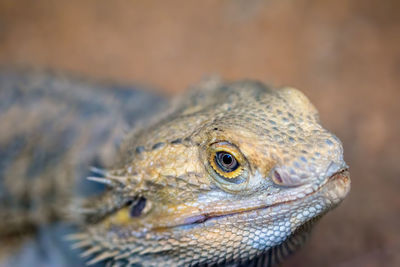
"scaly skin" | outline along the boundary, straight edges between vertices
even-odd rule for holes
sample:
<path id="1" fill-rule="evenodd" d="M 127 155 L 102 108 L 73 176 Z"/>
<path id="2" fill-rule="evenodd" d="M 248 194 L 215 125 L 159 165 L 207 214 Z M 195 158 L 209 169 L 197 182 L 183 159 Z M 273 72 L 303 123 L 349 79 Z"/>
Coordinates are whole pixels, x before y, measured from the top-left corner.
<path id="1" fill-rule="evenodd" d="M 77 242 L 75 246 L 87 250 L 83 255 L 91 257 L 89 263 L 106 262 L 112 266 L 138 265 L 147 266 L 174 266 L 216 264 L 233 265 L 255 263 L 271 264 L 286 256 L 301 245 L 312 223 L 343 200 L 351 187 L 340 140 L 320 125 L 316 109 L 300 91 L 290 88 L 272 90 L 260 83 L 252 81 L 241 81 L 229 84 L 225 84 L 218 80 L 211 80 L 204 83 L 177 102 L 172 110 L 156 122 L 127 136 L 116 163 L 107 170 L 94 170 L 105 177 L 88 178 L 108 185 L 110 190 L 74 209 L 84 221 L 83 232 L 70 237 Z M 222 161 L 218 156 L 228 153 L 235 158 L 234 168 L 228 167 L 231 160 Z"/>

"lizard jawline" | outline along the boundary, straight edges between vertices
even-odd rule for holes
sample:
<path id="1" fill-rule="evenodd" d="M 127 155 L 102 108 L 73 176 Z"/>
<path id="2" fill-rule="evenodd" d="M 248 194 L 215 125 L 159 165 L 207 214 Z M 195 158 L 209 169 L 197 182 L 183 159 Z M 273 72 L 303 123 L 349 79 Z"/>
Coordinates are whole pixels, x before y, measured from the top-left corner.
<path id="1" fill-rule="evenodd" d="M 180 227 L 191 226 L 199 225 L 209 220 L 214 219 L 219 219 L 233 216 L 244 213 L 247 213 L 274 207 L 279 205 L 283 205 L 288 204 L 305 199 L 314 194 L 324 189 L 326 185 L 332 183 L 337 180 L 342 180 L 347 184 L 349 180 L 348 170 L 344 169 L 334 174 L 327 179 L 326 182 L 321 185 L 317 190 L 305 195 L 304 197 L 291 200 L 283 201 L 279 202 L 269 205 L 265 205 L 251 208 L 244 210 L 239 211 L 235 210 L 225 213 L 207 213 L 201 214 L 186 218 L 184 223 L 180 224 L 172 225 L 168 226 L 158 227 L 154 230 L 162 230 Z"/>

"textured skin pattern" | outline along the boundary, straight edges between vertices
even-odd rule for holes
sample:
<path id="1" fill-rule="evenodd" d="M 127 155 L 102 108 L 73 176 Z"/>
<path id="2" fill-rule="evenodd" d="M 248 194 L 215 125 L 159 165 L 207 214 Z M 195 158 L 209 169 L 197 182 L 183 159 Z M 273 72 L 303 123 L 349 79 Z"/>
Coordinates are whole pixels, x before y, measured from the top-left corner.
<path id="1" fill-rule="evenodd" d="M 292 88 L 273 90 L 258 82 L 244 81 L 226 84 L 215 78 L 202 83 L 175 103 L 172 109 L 156 122 L 129 134 L 121 147 L 120 155 L 113 167 L 106 170 L 97 170 L 104 178 L 88 178 L 109 186 L 109 190 L 96 199 L 91 199 L 73 210 L 80 212 L 85 222 L 84 231 L 71 237 L 77 242 L 75 246 L 86 249 L 82 256 L 90 257 L 89 264 L 104 261 L 113 266 L 129 265 L 156 266 L 162 265 L 173 266 L 215 264 L 232 265 L 254 263 L 267 265 L 276 262 L 300 246 L 313 221 L 340 203 L 349 191 L 350 183 L 340 141 L 320 125 L 316 109 L 300 91 Z M 239 163 L 240 169 L 234 179 L 223 177 L 212 165 L 215 147 L 226 150 L 235 156 Z"/>

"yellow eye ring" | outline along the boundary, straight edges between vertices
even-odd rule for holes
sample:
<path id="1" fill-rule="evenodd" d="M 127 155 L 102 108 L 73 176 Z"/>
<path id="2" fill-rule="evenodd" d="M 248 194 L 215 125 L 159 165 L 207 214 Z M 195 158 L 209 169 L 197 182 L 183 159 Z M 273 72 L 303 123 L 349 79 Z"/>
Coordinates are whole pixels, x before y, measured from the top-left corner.
<path id="1" fill-rule="evenodd" d="M 224 178 L 228 179 L 232 179 L 238 177 L 241 173 L 243 169 L 242 162 L 244 161 L 243 157 L 237 148 L 226 142 L 221 142 L 219 143 L 215 143 L 210 146 L 209 157 L 209 162 L 211 166 L 216 173 Z"/>

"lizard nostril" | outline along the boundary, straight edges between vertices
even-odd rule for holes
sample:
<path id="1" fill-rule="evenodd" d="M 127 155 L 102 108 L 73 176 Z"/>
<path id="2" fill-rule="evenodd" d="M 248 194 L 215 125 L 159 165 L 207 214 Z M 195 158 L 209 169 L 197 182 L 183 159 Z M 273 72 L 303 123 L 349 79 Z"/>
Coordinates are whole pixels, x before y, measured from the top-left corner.
<path id="1" fill-rule="evenodd" d="M 277 185 L 281 185 L 283 182 L 282 178 L 279 173 L 275 170 L 273 173 L 272 180 L 273 178 L 274 183 L 279 184 Z"/>
<path id="2" fill-rule="evenodd" d="M 293 173 L 289 173 L 289 171 L 283 168 L 278 167 L 274 169 L 272 173 L 271 178 L 274 183 L 279 186 L 292 187 L 298 186 L 304 184 L 305 180 L 301 178 L 299 174 Z"/>

